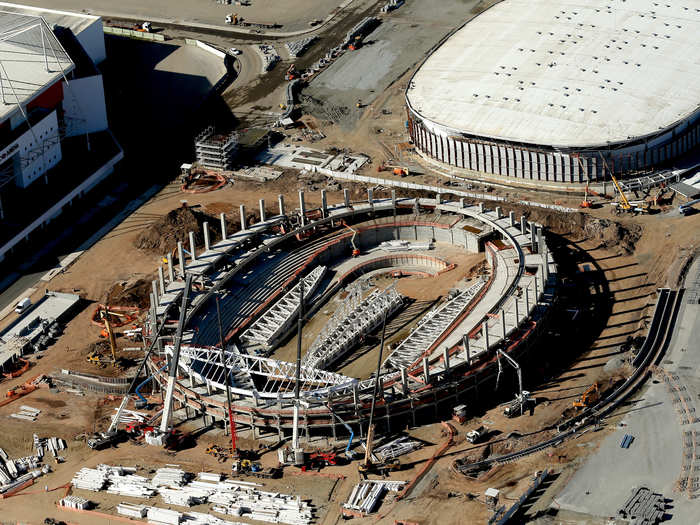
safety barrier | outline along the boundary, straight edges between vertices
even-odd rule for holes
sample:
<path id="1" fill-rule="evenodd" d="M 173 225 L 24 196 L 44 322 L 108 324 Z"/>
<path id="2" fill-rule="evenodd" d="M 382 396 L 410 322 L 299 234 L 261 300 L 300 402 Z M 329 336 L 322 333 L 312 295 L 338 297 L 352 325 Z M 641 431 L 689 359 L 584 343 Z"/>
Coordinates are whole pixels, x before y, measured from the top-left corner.
<path id="1" fill-rule="evenodd" d="M 104 25 L 103 30 L 105 34 L 109 34 L 144 40 L 162 42 L 166 40 L 164 34 L 150 33 L 143 31 L 130 30 L 130 29 L 115 27 Z"/>

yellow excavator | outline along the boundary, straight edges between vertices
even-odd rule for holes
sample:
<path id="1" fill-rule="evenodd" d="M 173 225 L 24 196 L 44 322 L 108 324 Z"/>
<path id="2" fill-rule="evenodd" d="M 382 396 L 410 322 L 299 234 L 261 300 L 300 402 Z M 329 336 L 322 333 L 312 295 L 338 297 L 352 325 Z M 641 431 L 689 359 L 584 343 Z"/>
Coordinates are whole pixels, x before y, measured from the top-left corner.
<path id="1" fill-rule="evenodd" d="M 578 409 L 587 408 L 597 403 L 600 399 L 600 385 L 597 381 L 584 391 L 579 399 L 573 402 L 573 407 Z"/>

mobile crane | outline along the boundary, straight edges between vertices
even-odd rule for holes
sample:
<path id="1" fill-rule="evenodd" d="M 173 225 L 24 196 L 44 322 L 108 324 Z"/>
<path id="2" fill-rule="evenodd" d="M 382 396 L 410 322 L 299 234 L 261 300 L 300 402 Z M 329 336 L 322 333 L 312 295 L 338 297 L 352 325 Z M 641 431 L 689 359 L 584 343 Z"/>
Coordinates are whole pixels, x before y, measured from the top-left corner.
<path id="1" fill-rule="evenodd" d="M 365 446 L 365 455 L 363 460 L 358 466 L 358 470 L 361 476 L 366 477 L 368 473 L 372 472 L 385 473 L 392 470 L 398 470 L 401 465 L 397 462 L 390 463 L 384 462 L 378 462 L 373 454 L 374 436 L 375 432 L 374 417 L 374 413 L 378 389 L 382 358 L 385 341 L 386 319 L 386 312 L 383 319 L 382 333 L 377 366 L 373 389 L 370 412 L 369 424 Z"/>

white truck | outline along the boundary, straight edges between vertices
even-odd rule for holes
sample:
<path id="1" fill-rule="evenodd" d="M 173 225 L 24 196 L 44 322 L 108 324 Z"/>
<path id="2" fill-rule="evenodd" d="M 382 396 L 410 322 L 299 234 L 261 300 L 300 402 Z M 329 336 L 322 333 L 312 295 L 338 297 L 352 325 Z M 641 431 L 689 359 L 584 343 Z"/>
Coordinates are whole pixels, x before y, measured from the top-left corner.
<path id="1" fill-rule="evenodd" d="M 475 444 L 485 435 L 488 430 L 486 426 L 480 426 L 479 428 L 470 431 L 466 434 L 466 438 L 470 443 Z"/>

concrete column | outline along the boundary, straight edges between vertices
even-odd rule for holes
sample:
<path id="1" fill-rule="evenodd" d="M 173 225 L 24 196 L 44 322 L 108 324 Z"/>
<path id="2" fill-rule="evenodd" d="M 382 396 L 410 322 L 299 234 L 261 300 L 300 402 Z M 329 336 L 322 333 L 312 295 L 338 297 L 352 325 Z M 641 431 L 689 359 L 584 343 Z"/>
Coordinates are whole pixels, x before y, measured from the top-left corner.
<path id="1" fill-rule="evenodd" d="M 285 215 L 284 195 L 280 194 L 279 193 L 278 198 L 279 214 L 281 215 Z"/>
<path id="2" fill-rule="evenodd" d="M 479 204 L 478 202 L 478 207 L 479 213 L 484 213 L 484 204 L 485 203 L 481 202 Z"/>
<path id="3" fill-rule="evenodd" d="M 489 338 L 488 321 L 483 321 L 482 326 L 483 334 L 485 342 L 485 350 L 488 351 L 489 345 Z"/>
<path id="4" fill-rule="evenodd" d="M 442 197 L 441 193 L 437 193 L 436 196 L 436 205 L 438 205 L 442 203 Z"/>
<path id="5" fill-rule="evenodd" d="M 407 395 L 409 391 L 408 386 L 408 376 L 407 372 L 405 368 L 401 368 L 401 376 L 402 390 L 404 395 Z"/>
<path id="6" fill-rule="evenodd" d="M 547 254 L 545 250 L 542 254 L 543 260 L 543 267 L 542 265 L 544 278 L 545 283 L 547 281 L 549 276 L 548 259 L 548 252 Z"/>
<path id="7" fill-rule="evenodd" d="M 450 372 L 450 362 L 449 349 L 446 345 L 443 350 L 443 357 L 444 365 L 446 372 Z"/>
<path id="8" fill-rule="evenodd" d="M 520 226 L 521 234 L 525 235 L 527 231 L 527 224 L 525 216 L 524 215 L 520 217 Z"/>
<path id="9" fill-rule="evenodd" d="M 153 280 L 152 283 L 152 292 L 156 302 L 156 304 L 158 304 L 160 295 L 159 297 L 158 289 L 157 280 Z"/>
<path id="10" fill-rule="evenodd" d="M 241 227 L 241 231 L 245 231 L 247 228 L 246 212 L 245 205 L 241 204 L 239 207 L 240 219 Z"/>
<path id="11" fill-rule="evenodd" d="M 225 213 L 222 212 L 220 215 L 220 219 L 221 231 L 222 240 L 226 240 L 227 238 L 226 223 L 225 217 Z"/>
<path id="12" fill-rule="evenodd" d="M 525 301 L 526 309 L 525 316 L 529 316 L 530 309 L 529 292 L 529 286 L 525 288 Z"/>
<path id="13" fill-rule="evenodd" d="M 181 241 L 177 242 L 178 255 L 180 267 L 180 276 L 184 278 L 185 276 L 185 264 L 186 266 L 184 255 L 184 251 L 183 246 Z"/>
<path id="14" fill-rule="evenodd" d="M 534 292 L 535 294 L 534 299 L 536 305 L 539 301 L 539 296 L 538 281 L 536 277 L 535 276 L 534 283 Z"/>
<path id="15" fill-rule="evenodd" d="M 368 188 L 367 192 L 368 198 L 368 202 L 372 208 L 373 210 L 374 208 L 374 202 L 373 189 L 369 188 Z"/>
<path id="16" fill-rule="evenodd" d="M 538 253 L 543 253 L 544 239 L 543 231 L 543 227 L 541 225 L 537 227 L 537 237 Z"/>
<path id="17" fill-rule="evenodd" d="M 265 203 L 265 199 L 259 199 L 259 207 L 260 221 L 262 222 L 266 221 Z"/>
<path id="18" fill-rule="evenodd" d="M 518 325 L 520 321 L 519 317 L 519 302 L 517 297 L 515 297 L 514 305 L 515 317 L 515 325 L 516 329 Z"/>
<path id="19" fill-rule="evenodd" d="M 507 332 L 506 321 L 506 314 L 505 309 L 501 309 L 501 318 L 502 334 L 502 338 L 505 339 L 506 337 Z"/>
<path id="20" fill-rule="evenodd" d="M 322 218 L 326 218 L 328 214 L 327 209 L 327 192 L 324 188 L 321 191 L 321 198 L 322 202 L 321 206 Z"/>
<path id="21" fill-rule="evenodd" d="M 422 361 L 425 384 L 430 384 L 430 374 L 428 361 L 427 357 L 423 357 L 423 363 Z"/>
<path id="22" fill-rule="evenodd" d="M 545 271 L 541 271 L 543 272 L 539 272 L 542 282 L 541 281 L 542 286 L 542 290 L 544 293 L 546 286 L 546 280 Z"/>
<path id="23" fill-rule="evenodd" d="M 471 363 L 470 353 L 469 335 L 464 333 L 463 338 L 463 344 L 465 357 L 468 365 Z"/>
<path id="24" fill-rule="evenodd" d="M 534 222 L 530 222 L 529 224 L 530 232 L 531 252 L 533 253 L 537 253 L 536 238 L 536 226 Z"/>
<path id="25" fill-rule="evenodd" d="M 174 282 L 175 278 L 174 274 L 173 259 L 172 254 L 168 252 L 167 256 L 168 272 L 169 282 Z"/>
<path id="26" fill-rule="evenodd" d="M 349 190 L 347 189 L 343 189 L 343 193 L 344 205 L 346 207 L 350 207 L 350 199 Z"/>
<path id="27" fill-rule="evenodd" d="M 208 222 L 204 222 L 203 224 L 203 228 L 205 247 L 205 251 L 209 251 L 210 249 L 210 238 Z"/>
<path id="28" fill-rule="evenodd" d="M 304 191 L 299 191 L 299 201 L 301 220 L 301 224 L 302 226 L 306 224 L 306 220 L 305 213 L 306 212 L 305 205 Z"/>
<path id="29" fill-rule="evenodd" d="M 191 258 L 192 261 L 196 261 L 196 249 L 195 245 L 194 234 L 193 232 L 189 232 L 189 243 Z"/>
<path id="30" fill-rule="evenodd" d="M 498 205 L 495 209 L 495 211 L 497 219 L 500 219 L 502 216 L 501 211 L 501 207 L 499 206 Z"/>
<path id="31" fill-rule="evenodd" d="M 163 266 L 164 265 L 160 264 L 158 270 L 158 277 L 160 289 L 160 296 L 164 295 L 165 293 L 165 282 Z"/>
<path id="32" fill-rule="evenodd" d="M 516 224 L 515 217 L 515 213 L 512 211 L 510 211 L 509 214 L 510 223 L 511 227 L 514 227 Z"/>
<path id="33" fill-rule="evenodd" d="M 393 189 L 391 191 L 392 207 L 395 208 L 396 206 L 396 191 L 397 190 Z"/>

